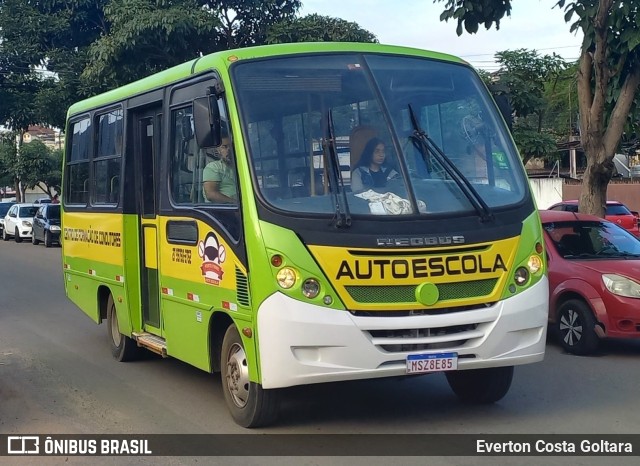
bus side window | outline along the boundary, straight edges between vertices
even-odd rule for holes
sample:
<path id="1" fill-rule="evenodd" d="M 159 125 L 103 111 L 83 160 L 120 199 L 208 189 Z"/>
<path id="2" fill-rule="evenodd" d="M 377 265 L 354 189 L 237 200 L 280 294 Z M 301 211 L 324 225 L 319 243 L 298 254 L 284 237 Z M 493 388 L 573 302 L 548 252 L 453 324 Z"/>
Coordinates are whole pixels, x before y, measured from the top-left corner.
<path id="1" fill-rule="evenodd" d="M 65 182 L 65 203 L 70 204 L 86 204 L 88 200 L 89 180 L 89 155 L 91 151 L 91 121 L 89 117 L 85 117 L 71 124 L 71 143 L 68 147 L 66 172 L 67 170 L 67 176 Z"/>
<path id="2" fill-rule="evenodd" d="M 190 106 L 185 108 L 177 109 L 172 111 L 172 127 L 171 132 L 173 157 L 172 158 L 171 181 L 171 192 L 174 202 L 181 204 L 192 204 L 198 202 L 198 178 L 199 176 L 197 166 L 198 151 L 193 133 L 192 110 Z"/>

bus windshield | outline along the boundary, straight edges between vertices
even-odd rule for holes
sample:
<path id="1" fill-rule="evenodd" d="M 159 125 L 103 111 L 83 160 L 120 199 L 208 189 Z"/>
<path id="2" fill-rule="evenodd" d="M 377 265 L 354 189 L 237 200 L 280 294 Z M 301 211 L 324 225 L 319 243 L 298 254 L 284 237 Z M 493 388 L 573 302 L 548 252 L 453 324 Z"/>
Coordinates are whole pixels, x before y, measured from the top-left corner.
<path id="1" fill-rule="evenodd" d="M 240 62 L 232 70 L 238 103 L 244 123 L 252 172 L 261 200 L 276 210 L 307 214 L 336 215 L 336 210 L 355 215 L 416 215 L 477 213 L 479 204 L 488 211 L 522 202 L 526 193 L 526 179 L 519 157 L 485 88 L 475 72 L 464 65 L 423 58 L 372 54 L 325 54 Z"/>

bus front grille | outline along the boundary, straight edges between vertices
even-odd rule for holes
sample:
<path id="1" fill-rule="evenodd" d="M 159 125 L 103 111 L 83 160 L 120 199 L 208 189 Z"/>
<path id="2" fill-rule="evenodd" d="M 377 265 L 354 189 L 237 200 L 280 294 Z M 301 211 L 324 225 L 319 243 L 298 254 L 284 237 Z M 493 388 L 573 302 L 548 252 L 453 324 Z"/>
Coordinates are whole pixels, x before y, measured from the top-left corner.
<path id="1" fill-rule="evenodd" d="M 345 286 L 346 290 L 354 301 L 361 303 L 371 304 L 376 303 L 416 303 L 415 285 L 399 285 L 397 286 Z M 439 294 L 439 302 L 450 300 L 468 298 L 473 298 L 490 295 L 493 291 L 498 280 L 497 278 L 476 280 L 464 282 L 444 283 L 436 284 Z"/>
<path id="2" fill-rule="evenodd" d="M 386 330 L 371 330 L 367 331 L 373 344 L 386 352 L 392 353 L 414 351 L 445 349 L 450 350 L 458 348 L 466 344 L 470 339 L 481 338 L 485 335 L 485 328 L 477 324 L 466 324 L 445 327 L 431 328 L 400 329 Z"/>

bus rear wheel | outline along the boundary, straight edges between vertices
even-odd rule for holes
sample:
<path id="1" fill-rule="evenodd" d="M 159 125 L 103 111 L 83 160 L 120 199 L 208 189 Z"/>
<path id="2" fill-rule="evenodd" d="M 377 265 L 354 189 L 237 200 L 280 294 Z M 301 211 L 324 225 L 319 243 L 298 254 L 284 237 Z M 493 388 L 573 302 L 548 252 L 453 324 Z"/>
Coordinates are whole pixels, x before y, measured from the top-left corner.
<path id="1" fill-rule="evenodd" d="M 221 359 L 222 387 L 226 403 L 235 422 L 241 426 L 249 428 L 269 425 L 277 419 L 279 404 L 279 394 L 277 390 L 265 390 L 260 384 L 250 381 L 248 361 L 242 340 L 235 325 L 231 324 L 227 329 L 222 344 Z"/>
<path id="2" fill-rule="evenodd" d="M 512 382 L 514 369 L 513 366 L 500 367 L 446 372 L 447 381 L 454 392 L 461 401 L 476 404 L 488 404 L 493 403 L 503 398 L 507 393 Z"/>
<path id="3" fill-rule="evenodd" d="M 107 328 L 112 354 L 117 361 L 122 362 L 132 361 L 138 359 L 142 350 L 134 340 L 120 333 L 119 328 L 115 304 L 111 295 L 110 295 L 107 302 Z"/>

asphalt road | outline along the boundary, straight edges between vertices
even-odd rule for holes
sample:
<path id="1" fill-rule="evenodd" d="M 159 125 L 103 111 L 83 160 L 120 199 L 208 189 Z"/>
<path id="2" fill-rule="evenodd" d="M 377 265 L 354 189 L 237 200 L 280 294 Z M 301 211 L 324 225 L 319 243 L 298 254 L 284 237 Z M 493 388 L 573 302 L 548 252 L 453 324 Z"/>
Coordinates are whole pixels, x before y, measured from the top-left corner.
<path id="1" fill-rule="evenodd" d="M 640 341 L 605 342 L 599 356 L 579 357 L 566 354 L 554 343 L 548 343 L 545 362 L 516 368 L 513 385 L 507 396 L 494 406 L 470 406 L 459 403 L 441 374 L 398 380 L 374 380 L 288 388 L 278 426 L 248 431 L 236 425 L 227 413 L 218 375 L 208 374 L 177 360 L 154 357 L 132 363 L 117 363 L 110 355 L 105 325 L 96 325 L 66 298 L 62 283 L 61 249 L 0 241 L 0 434 L 254 434 L 258 433 L 297 434 L 398 434 L 421 433 L 483 434 L 505 433 L 528 434 L 640 434 L 637 399 L 640 379 Z M 377 458 L 323 458 L 307 459 L 219 458 L 164 458 L 163 464 L 203 463 L 208 464 L 420 464 L 543 464 L 602 464 L 603 458 L 454 458 L 420 459 L 400 457 L 393 460 Z M 608 464 L 632 464 L 628 458 L 606 458 Z M 69 457 L 67 461 L 86 465 L 87 459 Z M 24 459 L 21 464 L 43 464 L 33 459 Z M 91 458 L 92 463 L 113 461 L 105 458 Z M 112 464 L 132 464 L 120 458 Z"/>

